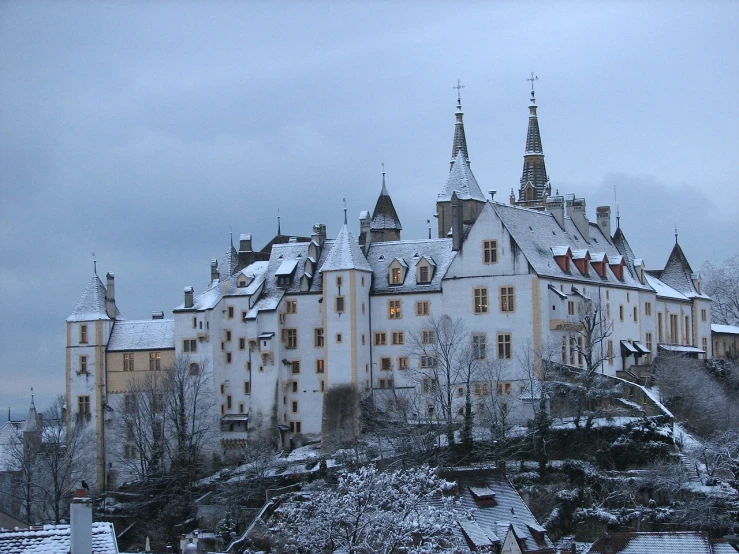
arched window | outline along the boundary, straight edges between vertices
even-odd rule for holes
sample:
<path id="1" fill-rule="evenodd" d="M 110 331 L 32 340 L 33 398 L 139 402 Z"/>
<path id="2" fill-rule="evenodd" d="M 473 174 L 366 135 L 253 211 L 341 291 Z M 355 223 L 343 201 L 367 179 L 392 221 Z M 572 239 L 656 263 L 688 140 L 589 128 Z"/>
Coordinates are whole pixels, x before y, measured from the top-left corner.
<path id="1" fill-rule="evenodd" d="M 193 362 L 189 366 L 189 371 L 190 375 L 199 375 L 200 371 L 200 368 L 198 364 Z"/>

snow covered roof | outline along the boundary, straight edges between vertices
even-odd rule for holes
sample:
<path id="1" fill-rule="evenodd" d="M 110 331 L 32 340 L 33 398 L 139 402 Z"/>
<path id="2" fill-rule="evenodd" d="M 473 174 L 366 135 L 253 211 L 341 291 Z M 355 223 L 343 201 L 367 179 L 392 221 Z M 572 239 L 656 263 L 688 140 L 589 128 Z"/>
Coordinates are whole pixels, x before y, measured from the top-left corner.
<path id="1" fill-rule="evenodd" d="M 676 243 L 668 259 L 664 269 L 659 275 L 659 279 L 674 289 L 680 292 L 690 298 L 695 297 L 699 297 L 708 299 L 708 296 L 700 294 L 696 288 L 693 279 L 694 273 L 680 246 Z"/>
<path id="2" fill-rule="evenodd" d="M 383 185 L 374 210 L 371 222 L 370 228 L 374 230 L 402 230 L 402 226 L 392 201 L 385 184 L 385 176 L 383 172 Z"/>
<path id="3" fill-rule="evenodd" d="M 705 351 L 699 348 L 692 346 L 688 345 L 668 344 L 659 344 L 658 347 L 661 350 L 675 352 L 687 353 L 694 354 L 704 354 Z"/>
<path id="4" fill-rule="evenodd" d="M 107 349 L 107 351 L 157 350 L 175 349 L 174 330 L 174 320 L 162 319 L 162 320 L 118 321 L 114 323 Z"/>
<path id="5" fill-rule="evenodd" d="M 656 293 L 658 297 L 667 298 L 677 300 L 688 301 L 689 299 L 684 295 L 664 283 L 650 272 L 646 272 L 645 275 L 647 282 Z"/>
<path id="6" fill-rule="evenodd" d="M 442 287 L 442 281 L 457 252 L 452 251 L 452 239 L 426 239 L 418 240 L 384 242 L 372 243 L 368 249 L 367 260 L 373 271 L 372 292 L 376 294 L 440 291 Z M 404 281 L 399 285 L 389 285 L 389 266 L 397 259 L 401 259 L 408 267 Z M 416 265 L 423 259 L 433 259 L 435 265 L 430 282 L 421 284 L 417 283 Z"/>
<path id="7" fill-rule="evenodd" d="M 600 252 L 610 259 L 619 260 L 622 255 L 603 233 L 597 224 L 589 223 L 589 243 L 580 233 L 570 217 L 564 217 L 564 230 L 551 213 L 492 201 L 485 208 L 480 217 L 489 209 L 493 209 L 535 272 L 541 276 L 599 284 L 608 284 L 648 290 L 648 287 L 640 283 L 630 271 L 623 271 L 623 281 L 615 275 L 610 267 L 606 269 L 605 277 L 601 277 L 593 270 L 584 275 L 573 263 L 569 272 L 564 271 L 553 257 L 557 255 L 564 255 L 568 247 L 573 252 L 585 249 Z"/>
<path id="8" fill-rule="evenodd" d="M 68 554 L 70 550 L 70 525 L 45 525 L 41 528 L 33 528 L 10 531 L 0 531 L 0 551 L 4 554 Z M 92 554 L 118 554 L 118 548 L 113 524 L 109 522 L 92 522 Z"/>
<path id="9" fill-rule="evenodd" d="M 85 321 L 106 320 L 110 319 L 106 311 L 106 289 L 97 274 L 93 274 L 83 294 L 73 312 L 66 320 L 68 322 L 78 322 Z"/>
<path id="10" fill-rule="evenodd" d="M 712 333 L 729 334 L 735 334 L 739 335 L 739 326 L 726 325 L 718 324 L 712 324 L 711 329 Z"/>
<path id="11" fill-rule="evenodd" d="M 283 260 L 275 273 L 276 276 L 288 276 L 293 273 L 297 266 L 297 260 Z"/>
<path id="12" fill-rule="evenodd" d="M 617 249 L 619 253 L 623 255 L 626 259 L 628 263 L 633 263 L 635 258 L 632 250 L 622 230 L 619 226 L 616 230 L 612 239 L 614 245 Z"/>
<path id="13" fill-rule="evenodd" d="M 347 270 L 351 269 L 365 271 L 373 271 L 365 258 L 357 242 L 345 224 L 341 229 L 320 269 L 321 272 L 330 271 Z"/>
<path id="14" fill-rule="evenodd" d="M 451 201 L 452 194 L 456 191 L 457 197 L 461 200 L 476 200 L 485 202 L 486 200 L 471 170 L 467 159 L 464 152 L 459 150 L 453 160 L 453 163 L 443 189 L 438 196 L 438 201 Z"/>
<path id="15" fill-rule="evenodd" d="M 202 293 L 194 298 L 193 304 L 193 308 L 185 308 L 184 303 L 178 306 L 174 311 L 187 310 L 200 311 L 213 309 L 221 300 L 224 296 L 252 296 L 258 291 L 264 280 L 269 261 L 259 261 L 253 263 L 232 276 L 220 281 L 216 282 Z M 240 275 L 247 275 L 251 281 L 247 287 L 238 287 L 238 279 Z"/>
<path id="16" fill-rule="evenodd" d="M 650 554 L 659 553 L 682 554 L 713 554 L 712 546 L 707 533 L 694 531 L 677 531 L 673 532 L 627 532 L 623 533 L 613 532 L 597 540 L 586 550 L 584 554 Z"/>

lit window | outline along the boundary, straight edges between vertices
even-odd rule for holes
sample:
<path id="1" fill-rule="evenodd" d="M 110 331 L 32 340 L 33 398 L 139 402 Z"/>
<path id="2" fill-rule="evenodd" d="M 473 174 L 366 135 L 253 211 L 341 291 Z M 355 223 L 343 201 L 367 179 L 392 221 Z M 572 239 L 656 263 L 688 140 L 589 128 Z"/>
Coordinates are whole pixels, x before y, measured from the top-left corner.
<path id="1" fill-rule="evenodd" d="M 430 313 L 430 301 L 417 301 L 416 304 L 416 315 L 421 316 L 428 316 Z"/>
<path id="2" fill-rule="evenodd" d="M 497 240 L 484 240 L 483 243 L 483 262 L 486 264 L 490 264 L 497 263 L 498 257 Z"/>
<path id="3" fill-rule="evenodd" d="M 376 332 L 375 335 L 375 339 L 374 343 L 379 346 L 381 345 L 385 345 L 387 337 L 385 332 Z"/>
<path id="4" fill-rule="evenodd" d="M 485 359 L 487 355 L 486 334 L 477 333 L 472 335 L 472 355 L 473 359 L 480 360 Z"/>
<path id="5" fill-rule="evenodd" d="M 488 289 L 484 287 L 474 288 L 474 314 L 483 314 L 488 313 Z"/>
<path id="6" fill-rule="evenodd" d="M 161 370 L 161 352 L 150 352 L 149 357 L 150 366 L 149 369 L 152 370 Z"/>
<path id="7" fill-rule="evenodd" d="M 314 331 L 314 346 L 317 347 L 323 347 L 324 345 L 324 332 L 323 328 L 315 328 Z"/>
<path id="8" fill-rule="evenodd" d="M 296 349 L 298 345 L 297 329 L 284 329 L 283 331 L 284 335 L 284 339 L 287 349 Z"/>
<path id="9" fill-rule="evenodd" d="M 498 351 L 498 358 L 503 359 L 512 359 L 511 333 L 501 333 L 497 335 Z"/>
<path id="10" fill-rule="evenodd" d="M 389 300 L 389 319 L 399 319 L 402 317 L 401 306 L 401 300 Z"/>
<path id="11" fill-rule="evenodd" d="M 82 343 L 87 343 L 88 341 L 88 326 L 84 324 L 80 326 L 80 338 L 79 342 Z"/>
<path id="12" fill-rule="evenodd" d="M 404 343 L 404 332 L 402 331 L 394 331 L 396 332 L 392 332 L 392 344 L 395 345 L 403 345 Z"/>
<path id="13" fill-rule="evenodd" d="M 325 363 L 323 359 L 319 359 L 317 360 L 316 361 L 316 373 L 324 373 L 325 369 Z"/>
<path id="14" fill-rule="evenodd" d="M 409 359 L 406 357 L 399 357 L 398 360 L 398 368 L 401 370 L 405 370 L 409 368 Z"/>
<path id="15" fill-rule="evenodd" d="M 133 351 L 128 353 L 123 353 L 123 371 L 134 371 L 134 355 Z"/>
<path id="16" fill-rule="evenodd" d="M 402 284 L 402 273 L 400 268 L 394 267 L 390 269 L 390 285 L 397 285 Z"/>
<path id="17" fill-rule="evenodd" d="M 514 287 L 500 287 L 500 306 L 501 312 L 513 312 L 515 309 L 515 304 Z"/>

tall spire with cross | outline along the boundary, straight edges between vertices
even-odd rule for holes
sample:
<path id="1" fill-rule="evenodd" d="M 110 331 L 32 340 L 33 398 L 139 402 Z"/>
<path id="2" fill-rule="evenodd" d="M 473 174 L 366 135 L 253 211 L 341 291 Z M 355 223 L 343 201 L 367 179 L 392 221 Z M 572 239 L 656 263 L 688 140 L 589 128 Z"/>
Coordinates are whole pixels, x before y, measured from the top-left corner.
<path id="1" fill-rule="evenodd" d="M 457 107 L 455 129 L 454 133 L 453 146 L 450 164 L 450 168 L 454 165 L 454 161 L 460 151 L 469 164 L 469 158 L 464 128 L 462 107 L 461 102 L 461 89 L 466 87 L 460 84 L 460 79 L 453 88 L 457 90 Z"/>
<path id="2" fill-rule="evenodd" d="M 538 123 L 537 108 L 535 97 L 534 84 L 539 78 L 532 72 L 526 80 L 531 83 L 531 95 L 529 109 L 529 121 L 525 149 L 523 169 L 520 185 L 518 202 L 533 206 L 537 206 L 542 203 L 543 198 L 551 193 L 551 189 L 545 165 L 541 137 Z"/>

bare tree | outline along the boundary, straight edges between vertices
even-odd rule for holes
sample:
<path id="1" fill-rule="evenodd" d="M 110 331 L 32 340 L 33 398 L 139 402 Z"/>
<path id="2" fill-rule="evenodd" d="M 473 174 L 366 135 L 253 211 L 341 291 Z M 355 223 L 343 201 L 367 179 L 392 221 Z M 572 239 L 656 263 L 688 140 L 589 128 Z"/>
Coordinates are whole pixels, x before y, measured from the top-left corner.
<path id="1" fill-rule="evenodd" d="M 723 266 L 717 267 L 708 261 L 703 264 L 701 271 L 703 278 L 703 292 L 712 298 L 712 321 L 717 324 L 734 325 L 739 325 L 739 255 L 735 255 L 724 262 Z"/>

